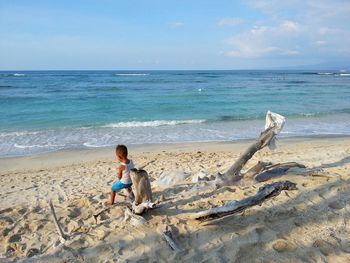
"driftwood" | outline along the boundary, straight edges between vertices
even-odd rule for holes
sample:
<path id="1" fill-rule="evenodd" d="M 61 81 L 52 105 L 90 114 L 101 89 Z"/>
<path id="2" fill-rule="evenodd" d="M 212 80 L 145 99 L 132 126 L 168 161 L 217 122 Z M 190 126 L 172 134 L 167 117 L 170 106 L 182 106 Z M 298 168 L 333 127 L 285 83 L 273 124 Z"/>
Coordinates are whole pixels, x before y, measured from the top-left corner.
<path id="1" fill-rule="evenodd" d="M 181 249 L 180 248 L 174 240 L 172 236 L 172 233 L 169 227 L 170 226 L 166 226 L 166 228 L 164 232 L 163 231 L 163 236 L 164 238 L 167 242 L 171 248 L 171 249 L 175 251 L 176 253 L 181 252 Z"/>
<path id="2" fill-rule="evenodd" d="M 255 153 L 269 144 L 276 134 L 275 135 L 274 127 L 271 127 L 262 132 L 257 141 L 250 146 L 240 157 L 229 169 L 224 175 L 226 178 L 230 178 L 230 181 L 233 182 L 239 181 L 243 176 L 240 172 L 244 166 L 252 157 Z"/>
<path id="3" fill-rule="evenodd" d="M 133 211 L 127 207 L 124 214 L 124 220 L 125 222 L 129 221 L 133 226 L 139 226 L 145 223 L 146 221 L 147 220 L 143 217 L 139 215 L 133 213 Z"/>
<path id="4" fill-rule="evenodd" d="M 149 179 L 148 174 L 145 170 L 141 169 L 137 169 L 133 168 L 130 175 L 133 184 L 131 189 L 127 189 L 130 196 L 126 196 L 126 202 L 118 202 L 113 205 L 103 208 L 95 213 L 93 216 L 95 220 L 96 224 L 97 224 L 99 216 L 103 213 L 111 209 L 117 205 L 125 205 L 129 209 L 135 214 L 139 215 L 143 213 L 149 209 L 155 208 L 157 203 L 152 203 L 152 194 L 151 187 Z"/>
<path id="5" fill-rule="evenodd" d="M 262 132 L 257 140 L 251 145 L 246 150 L 235 162 L 222 177 L 224 184 L 233 184 L 244 178 L 250 179 L 254 178 L 258 181 L 264 181 L 274 177 L 279 176 L 285 174 L 287 170 L 294 167 L 305 168 L 304 165 L 293 162 L 284 163 L 278 164 L 273 164 L 269 162 L 260 162 L 251 168 L 245 173 L 241 173 L 241 171 L 246 164 L 253 156 L 256 152 L 262 149 L 267 146 L 271 148 L 275 148 L 275 144 L 276 136 L 282 129 L 285 121 L 284 117 L 275 113 L 268 111 L 266 118 L 266 129 Z M 261 178 L 257 178 L 258 175 Z"/>
<path id="6" fill-rule="evenodd" d="M 132 187 L 132 191 L 135 198 L 134 202 L 132 206 L 133 209 L 132 209 L 135 214 L 140 214 L 144 213 L 148 209 L 153 208 L 157 205 L 156 204 L 152 202 L 152 192 L 149 178 L 148 174 L 145 170 L 141 169 L 139 169 L 133 168 L 130 175 L 133 184 Z"/>
<path id="7" fill-rule="evenodd" d="M 282 190 L 296 190 L 296 184 L 289 181 L 281 181 L 279 182 L 272 183 L 264 186 L 259 189 L 256 195 L 237 201 L 232 201 L 228 203 L 223 206 L 213 208 L 195 213 L 182 214 L 185 217 L 198 220 L 202 222 L 209 221 L 225 217 L 236 213 L 241 212 L 248 208 L 252 206 L 258 205 L 271 198 L 280 194 Z"/>
<path id="8" fill-rule="evenodd" d="M 54 207 L 51 200 L 50 199 L 49 204 L 51 210 L 52 216 L 53 214 L 54 221 L 56 228 L 57 231 L 60 237 L 60 241 L 63 245 L 65 243 L 67 239 L 62 230 L 61 226 L 59 224 L 55 211 Z"/>
<path id="9" fill-rule="evenodd" d="M 151 202 L 147 201 L 139 204 L 133 203 L 132 206 L 132 210 L 134 214 L 139 215 L 143 214 L 147 210 L 156 208 L 158 202 Z"/>

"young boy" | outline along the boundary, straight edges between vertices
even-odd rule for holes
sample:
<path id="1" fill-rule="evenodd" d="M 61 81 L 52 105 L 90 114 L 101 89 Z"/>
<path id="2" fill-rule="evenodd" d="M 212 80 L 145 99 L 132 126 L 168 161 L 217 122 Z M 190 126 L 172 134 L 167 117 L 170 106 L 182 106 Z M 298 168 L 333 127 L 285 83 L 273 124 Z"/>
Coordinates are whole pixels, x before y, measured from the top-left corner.
<path id="1" fill-rule="evenodd" d="M 133 161 L 128 159 L 128 151 L 126 146 L 124 145 L 118 145 L 116 148 L 116 157 L 119 162 L 120 160 L 120 165 L 117 172 L 117 177 L 118 179 L 113 182 L 112 190 L 110 200 L 109 202 L 106 202 L 106 205 L 113 205 L 115 200 L 116 192 L 119 191 L 124 188 L 130 188 L 132 184 L 132 182 L 130 176 L 130 172 L 134 167 Z"/>

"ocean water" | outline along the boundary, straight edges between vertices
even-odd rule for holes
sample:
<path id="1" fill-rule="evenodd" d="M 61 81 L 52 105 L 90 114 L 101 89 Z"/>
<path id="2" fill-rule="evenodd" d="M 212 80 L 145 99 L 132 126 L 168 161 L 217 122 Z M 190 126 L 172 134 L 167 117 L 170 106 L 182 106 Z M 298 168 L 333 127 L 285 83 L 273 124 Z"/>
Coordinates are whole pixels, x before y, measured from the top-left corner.
<path id="1" fill-rule="evenodd" d="M 350 134 L 350 73 L 342 71 L 165 71 L 40 71 L 10 72 L 0 71 L 0 156 L 18 156 L 64 149 L 109 146 L 121 143 L 127 144 L 170 143 L 196 141 L 209 141 L 236 140 L 256 137 L 263 128 L 265 115 L 268 110 L 284 115 L 286 119 L 286 124 L 281 136 L 298 136 L 328 134 Z"/>

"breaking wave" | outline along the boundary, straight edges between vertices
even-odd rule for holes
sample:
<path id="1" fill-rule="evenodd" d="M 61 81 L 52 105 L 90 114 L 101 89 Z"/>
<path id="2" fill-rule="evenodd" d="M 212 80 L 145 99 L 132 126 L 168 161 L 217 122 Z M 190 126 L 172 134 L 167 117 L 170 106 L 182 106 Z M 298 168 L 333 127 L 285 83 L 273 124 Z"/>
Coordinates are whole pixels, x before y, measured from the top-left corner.
<path id="1" fill-rule="evenodd" d="M 152 127 L 165 126 L 169 126 L 185 124 L 190 124 L 203 123 L 206 121 L 204 120 L 157 120 L 153 121 L 138 121 L 120 122 L 108 124 L 102 127 L 115 128 L 122 128 L 141 127 Z"/>

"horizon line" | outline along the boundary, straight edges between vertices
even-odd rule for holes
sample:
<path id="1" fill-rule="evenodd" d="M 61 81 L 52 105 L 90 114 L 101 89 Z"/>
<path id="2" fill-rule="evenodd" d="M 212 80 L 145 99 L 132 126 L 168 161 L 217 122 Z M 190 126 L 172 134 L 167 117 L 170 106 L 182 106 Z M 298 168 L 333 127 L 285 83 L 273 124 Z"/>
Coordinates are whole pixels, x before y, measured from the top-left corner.
<path id="1" fill-rule="evenodd" d="M 0 69 L 0 72 L 12 72 L 19 71 L 23 72 L 36 71 L 272 71 L 270 70 L 279 71 L 300 71 L 304 70 L 309 71 L 333 71 L 350 70 L 350 68 L 345 68 L 345 67 L 341 69 L 331 68 L 327 69 L 307 68 L 303 68 L 297 69 L 299 68 L 292 69 L 288 68 L 282 69 L 275 68 L 265 69 L 258 69 L 254 68 L 248 69 Z"/>

